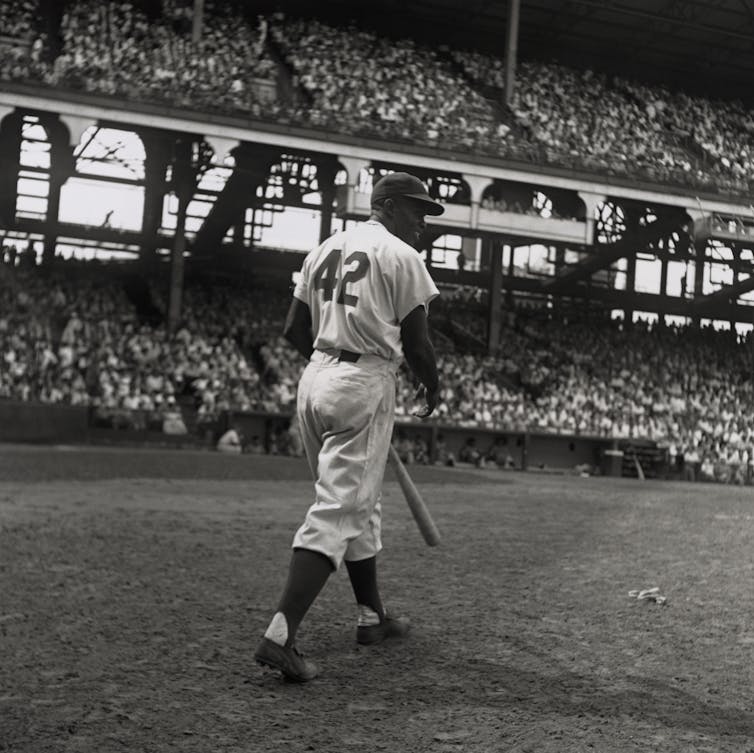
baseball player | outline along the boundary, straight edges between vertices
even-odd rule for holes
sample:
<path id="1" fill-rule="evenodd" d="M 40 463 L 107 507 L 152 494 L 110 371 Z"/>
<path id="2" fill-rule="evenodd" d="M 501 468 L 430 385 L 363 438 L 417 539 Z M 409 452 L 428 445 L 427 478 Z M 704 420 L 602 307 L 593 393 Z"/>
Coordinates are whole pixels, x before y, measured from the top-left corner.
<path id="1" fill-rule="evenodd" d="M 317 676 L 317 667 L 298 652 L 294 642 L 300 622 L 332 572 L 345 562 L 357 604 L 358 616 L 356 638 L 360 644 L 376 644 L 387 638 L 406 636 L 409 620 L 386 613 L 377 584 L 376 556 L 381 549 L 381 487 L 393 428 L 397 369 L 403 357 L 421 384 L 416 396 L 427 403 L 414 415 L 425 419 L 435 408 L 438 397 L 438 376 L 434 351 L 427 331 L 427 309 L 439 292 L 414 247 L 425 227 L 424 215 L 441 215 L 444 207 L 430 198 L 421 180 L 407 173 L 392 173 L 381 178 L 373 187 L 371 218 L 350 229 L 336 233 L 305 258 L 285 324 L 285 337 L 309 360 L 298 385 L 297 412 L 304 448 L 315 482 L 315 498 L 293 540 L 288 579 L 275 613 L 254 655 L 258 663 L 280 670 L 291 681 L 306 682 Z"/>

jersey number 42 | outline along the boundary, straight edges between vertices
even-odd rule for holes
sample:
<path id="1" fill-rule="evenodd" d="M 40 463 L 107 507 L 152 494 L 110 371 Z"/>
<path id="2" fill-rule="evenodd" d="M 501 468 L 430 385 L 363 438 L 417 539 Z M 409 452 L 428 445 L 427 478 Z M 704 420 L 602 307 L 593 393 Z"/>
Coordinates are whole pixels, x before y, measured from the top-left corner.
<path id="1" fill-rule="evenodd" d="M 314 273 L 313 279 L 315 290 L 324 290 L 324 301 L 332 301 L 334 292 L 338 290 L 336 303 L 348 306 L 356 306 L 359 296 L 345 292 L 347 285 L 362 279 L 366 275 L 370 265 L 369 259 L 366 253 L 361 251 L 354 251 L 345 258 L 343 266 L 355 265 L 343 274 L 342 278 L 339 282 L 337 277 L 340 266 L 342 250 L 334 248 L 321 263 Z"/>

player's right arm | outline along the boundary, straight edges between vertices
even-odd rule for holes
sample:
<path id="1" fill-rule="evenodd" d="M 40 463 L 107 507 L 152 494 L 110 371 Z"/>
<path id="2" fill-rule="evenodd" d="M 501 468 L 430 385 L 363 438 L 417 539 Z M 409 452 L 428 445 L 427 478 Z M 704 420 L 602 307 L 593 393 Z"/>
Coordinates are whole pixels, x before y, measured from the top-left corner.
<path id="1" fill-rule="evenodd" d="M 401 322 L 401 337 L 405 359 L 414 375 L 423 385 L 424 398 L 426 405 L 416 416 L 420 418 L 427 418 L 434 410 L 438 401 L 439 381 L 434 348 L 429 338 L 426 309 L 423 305 L 419 305 L 410 312 Z"/>
<path id="2" fill-rule="evenodd" d="M 312 313 L 308 303 L 309 297 L 309 288 L 313 262 L 317 257 L 322 246 L 317 250 L 308 254 L 305 258 L 293 292 L 293 297 L 286 318 L 283 331 L 283 337 L 302 355 L 309 360 L 314 350 L 313 344 L 314 340 Z"/>
<path id="3" fill-rule="evenodd" d="M 306 303 L 294 297 L 289 308 L 284 328 L 283 335 L 292 346 L 308 360 L 313 352 L 313 339 L 311 311 Z"/>

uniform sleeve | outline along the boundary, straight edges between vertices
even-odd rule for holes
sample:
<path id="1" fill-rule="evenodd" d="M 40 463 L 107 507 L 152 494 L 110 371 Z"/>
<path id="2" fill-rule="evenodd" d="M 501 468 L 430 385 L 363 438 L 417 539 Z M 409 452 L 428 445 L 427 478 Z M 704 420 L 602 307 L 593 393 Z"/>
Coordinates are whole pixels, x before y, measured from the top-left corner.
<path id="1" fill-rule="evenodd" d="M 418 306 L 423 305 L 427 310 L 431 301 L 439 295 L 439 291 L 421 259 L 416 251 L 407 246 L 395 255 L 395 269 L 393 281 L 393 298 L 395 314 L 398 322 L 402 322 L 405 317 Z"/>
<path id="2" fill-rule="evenodd" d="M 294 288 L 293 297 L 305 303 L 309 303 L 309 282 L 312 253 L 310 253 L 305 258 L 301 268 L 299 276 Z"/>

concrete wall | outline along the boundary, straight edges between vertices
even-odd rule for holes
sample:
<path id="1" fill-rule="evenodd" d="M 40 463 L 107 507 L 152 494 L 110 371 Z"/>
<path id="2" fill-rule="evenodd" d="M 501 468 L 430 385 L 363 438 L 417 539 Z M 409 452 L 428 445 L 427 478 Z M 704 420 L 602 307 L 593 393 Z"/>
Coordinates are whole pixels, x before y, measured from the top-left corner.
<path id="1" fill-rule="evenodd" d="M 396 421 L 395 433 L 404 432 L 411 439 L 420 436 L 426 441 L 433 459 L 438 436 L 442 436 L 449 451 L 457 457 L 461 448 L 471 436 L 475 438 L 477 448 L 484 456 L 499 436 L 504 438 L 505 446 L 518 469 L 542 468 L 567 470 L 582 464 L 601 466 L 604 450 L 617 447 L 616 442 L 608 438 L 500 431 L 489 429 Z M 98 442 L 117 443 L 121 441 L 132 444 L 141 436 L 144 444 L 153 443 L 166 435 L 155 436 L 155 432 L 124 431 L 116 429 L 94 429 L 90 427 L 88 408 L 7 401 L 0 400 L 0 442 Z M 286 414 L 250 413 L 232 412 L 224 415 L 217 424 L 220 433 L 233 422 L 242 430 L 247 442 L 256 434 L 260 437 L 268 450 L 271 437 L 277 432 L 287 428 L 291 416 Z"/>
<path id="2" fill-rule="evenodd" d="M 79 407 L 20 402 L 0 400 L 0 441 L 9 442 L 86 442 L 88 425 L 88 409 Z"/>

